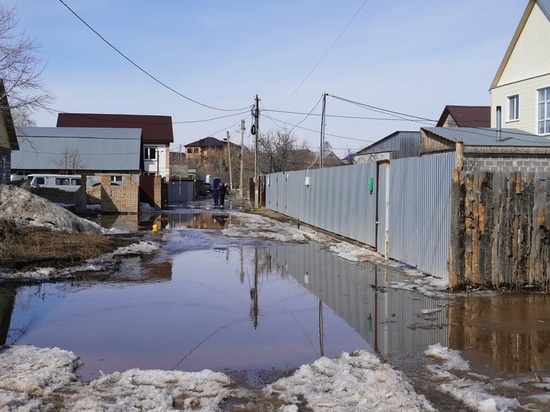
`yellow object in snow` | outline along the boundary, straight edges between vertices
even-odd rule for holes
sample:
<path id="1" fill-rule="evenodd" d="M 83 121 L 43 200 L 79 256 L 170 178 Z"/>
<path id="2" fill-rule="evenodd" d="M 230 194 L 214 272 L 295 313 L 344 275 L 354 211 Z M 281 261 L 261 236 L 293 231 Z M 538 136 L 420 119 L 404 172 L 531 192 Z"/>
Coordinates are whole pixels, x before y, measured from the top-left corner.
<path id="1" fill-rule="evenodd" d="M 153 224 L 152 227 L 152 232 L 156 234 L 157 233 L 158 233 L 159 228 L 157 224 Z"/>

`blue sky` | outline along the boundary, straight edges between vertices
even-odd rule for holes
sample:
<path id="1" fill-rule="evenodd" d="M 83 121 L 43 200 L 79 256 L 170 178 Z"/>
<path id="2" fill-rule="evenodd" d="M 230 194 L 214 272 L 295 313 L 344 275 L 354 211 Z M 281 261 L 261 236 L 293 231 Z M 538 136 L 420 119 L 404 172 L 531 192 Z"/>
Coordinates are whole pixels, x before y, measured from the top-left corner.
<path id="1" fill-rule="evenodd" d="M 19 30 L 24 31 L 41 45 L 41 57 L 45 64 L 43 83 L 57 97 L 51 106 L 56 111 L 170 115 L 174 123 L 174 150 L 202 137 L 213 136 L 223 140 L 228 130 L 235 142 L 240 144 L 239 120 L 246 119 L 245 144 L 252 145 L 250 108 L 257 93 L 261 100 L 260 132 L 285 128 L 291 130 L 299 142 L 306 142 L 314 151 L 319 146 L 321 95 L 328 92 L 327 104 L 326 138 L 339 156 L 358 150 L 398 130 L 414 130 L 433 123 L 404 122 L 334 97 L 434 120 L 438 119 L 446 105 L 490 105 L 489 87 L 524 10 L 528 0 L 463 0 L 459 2 L 440 0 L 339 0 L 216 1 L 168 0 L 63 0 L 71 9 L 137 65 L 180 94 L 206 105 L 224 110 L 216 110 L 193 103 L 156 82 L 117 53 L 80 21 L 58 0 L 2 0 L 4 6 L 16 6 L 19 17 Z M 55 126 L 57 114 L 44 111 L 32 116 L 39 126 Z M 343 33 L 344 29 L 361 7 L 359 12 Z M 200 121 L 230 115 L 216 120 Z"/>

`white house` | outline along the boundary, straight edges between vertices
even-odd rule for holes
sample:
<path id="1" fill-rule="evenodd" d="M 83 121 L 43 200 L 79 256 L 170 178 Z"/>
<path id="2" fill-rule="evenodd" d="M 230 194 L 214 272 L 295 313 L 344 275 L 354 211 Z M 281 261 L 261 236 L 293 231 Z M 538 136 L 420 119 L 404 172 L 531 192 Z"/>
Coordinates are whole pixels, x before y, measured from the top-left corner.
<path id="1" fill-rule="evenodd" d="M 526 8 L 490 88 L 491 98 L 491 127 L 497 127 L 497 107 L 500 107 L 501 127 L 516 128 L 534 134 L 550 136 L 550 0 L 529 0 Z"/>

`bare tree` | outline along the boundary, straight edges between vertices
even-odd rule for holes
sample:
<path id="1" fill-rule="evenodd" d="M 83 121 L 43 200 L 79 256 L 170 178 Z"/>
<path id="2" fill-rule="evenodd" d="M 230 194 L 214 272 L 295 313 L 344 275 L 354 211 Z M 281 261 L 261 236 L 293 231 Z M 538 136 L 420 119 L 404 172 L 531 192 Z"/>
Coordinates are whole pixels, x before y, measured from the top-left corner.
<path id="1" fill-rule="evenodd" d="M 59 169 L 62 173 L 69 174 L 75 174 L 80 173 L 86 164 L 85 160 L 79 151 L 77 147 L 73 146 L 66 146 L 63 152 L 58 155 L 54 160 L 54 164 L 59 167 Z"/>
<path id="2" fill-rule="evenodd" d="M 19 21 L 15 7 L 5 7 L 0 4 L 0 80 L 3 81 L 14 121 L 17 126 L 32 124 L 30 113 L 44 107 L 53 100 L 53 95 L 45 89 L 41 77 L 44 67 L 38 55 L 40 48 L 36 41 L 25 34 L 16 32 Z"/>
<path id="3" fill-rule="evenodd" d="M 299 145 L 297 144 L 295 136 L 290 132 L 286 130 L 278 130 L 274 132 L 271 131 L 259 138 L 259 156 L 261 164 L 260 169 L 263 173 L 267 173 L 298 170 L 302 170 L 308 167 L 312 163 L 314 156 L 307 146 L 306 141 Z"/>

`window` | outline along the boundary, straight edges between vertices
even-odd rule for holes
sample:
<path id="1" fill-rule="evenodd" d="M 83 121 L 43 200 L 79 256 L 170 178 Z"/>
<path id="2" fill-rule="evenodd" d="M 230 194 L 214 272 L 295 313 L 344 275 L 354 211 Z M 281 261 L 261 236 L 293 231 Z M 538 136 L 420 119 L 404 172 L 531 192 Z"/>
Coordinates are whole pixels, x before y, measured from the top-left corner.
<path id="1" fill-rule="evenodd" d="M 193 148 L 187 148 L 186 150 L 187 154 L 192 154 L 193 152 Z"/>
<path id="2" fill-rule="evenodd" d="M 122 182 L 123 178 L 121 175 L 112 175 L 111 178 L 111 182 Z"/>
<path id="3" fill-rule="evenodd" d="M 508 121 L 512 121 L 519 120 L 519 95 L 508 96 Z"/>
<path id="4" fill-rule="evenodd" d="M 550 134 L 550 87 L 538 90 L 538 134 Z"/>
<path id="5" fill-rule="evenodd" d="M 71 178 L 71 183 L 69 184 L 79 186 L 81 185 L 81 179 L 79 178 Z"/>
<path id="6" fill-rule="evenodd" d="M 197 148 L 193 148 L 195 154 L 201 153 L 200 152 L 200 148 L 196 147 Z"/>
<path id="7" fill-rule="evenodd" d="M 56 178 L 55 181 L 55 185 L 70 185 L 70 179 L 68 178 Z"/>
<path id="8" fill-rule="evenodd" d="M 156 158 L 156 148 L 154 147 L 145 147 L 144 150 L 144 159 L 147 160 L 155 160 Z"/>

